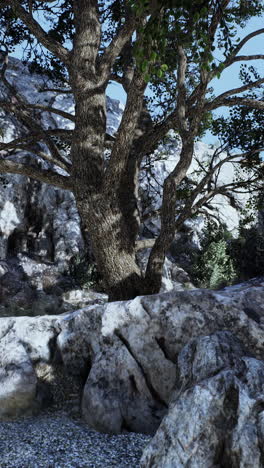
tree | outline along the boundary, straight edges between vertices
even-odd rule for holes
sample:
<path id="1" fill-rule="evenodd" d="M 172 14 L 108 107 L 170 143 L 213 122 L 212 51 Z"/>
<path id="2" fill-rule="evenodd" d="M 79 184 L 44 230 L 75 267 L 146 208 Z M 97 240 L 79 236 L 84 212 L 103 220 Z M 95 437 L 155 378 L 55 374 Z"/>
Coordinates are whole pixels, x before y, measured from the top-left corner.
<path id="1" fill-rule="evenodd" d="M 177 230 L 187 218 L 200 210 L 218 193 L 233 199 L 232 190 L 241 188 L 247 184 L 241 181 L 224 186 L 217 183 L 219 170 L 226 161 L 246 161 L 263 148 L 262 142 L 252 146 L 245 152 L 237 153 L 226 143 L 227 154 L 221 158 L 217 150 L 200 178 L 191 182 L 191 194 L 181 206 L 181 211 L 176 218 L 177 202 L 182 191 L 182 184 L 189 185 L 186 175 L 194 156 L 194 142 L 201 132 L 211 121 L 211 112 L 222 106 L 262 112 L 264 107 L 263 96 L 245 95 L 252 90 L 261 90 L 264 78 L 250 80 L 238 88 L 229 90 L 216 97 L 211 94 L 211 81 L 233 63 L 264 59 L 264 55 L 258 53 L 250 56 L 239 55 L 241 48 L 252 38 L 264 33 L 264 28 L 248 34 L 241 41 L 231 29 L 231 24 L 243 25 L 248 19 L 263 12 L 262 1 L 249 1 L 212 0 L 208 2 L 179 0 L 160 2 L 120 0 L 101 2 L 94 0 L 22 0 L 1 0 L 0 5 L 2 16 L 2 42 L 10 49 L 22 41 L 35 69 L 48 73 L 56 82 L 56 92 L 72 92 L 75 102 L 75 116 L 55 109 L 27 102 L 6 79 L 7 62 L 3 63 L 1 77 L 10 97 L 9 101 L 2 100 L 0 104 L 5 111 L 14 114 L 24 125 L 25 133 L 12 142 L 0 145 L 4 154 L 0 160 L 0 172 L 23 174 L 41 181 L 73 191 L 82 220 L 89 232 L 98 268 L 104 279 L 110 300 L 132 298 L 139 294 L 158 292 L 161 282 L 162 269 L 166 253 Z M 160 215 L 161 229 L 152 249 L 144 278 L 136 262 L 137 239 L 140 221 L 137 207 L 138 189 L 138 172 L 144 157 L 151 154 L 171 128 L 177 132 L 181 141 L 180 159 L 175 168 L 165 180 Z M 111 79 L 121 83 L 127 94 L 127 100 L 121 124 L 113 142 L 110 156 L 106 164 L 104 157 L 106 138 L 106 88 Z M 52 169 L 44 170 L 12 161 L 9 156 L 18 148 L 35 148 L 36 142 L 45 143 L 48 152 L 37 155 L 68 171 L 67 177 Z M 74 131 L 43 129 L 39 115 L 45 111 L 59 114 L 75 123 Z M 151 103 L 145 95 L 148 83 L 153 87 L 154 102 L 162 112 L 151 114 Z M 57 140 L 70 141 L 71 153 L 69 160 L 61 153 Z M 262 174 L 260 170 L 255 176 L 250 175 L 248 180 L 258 185 Z M 214 49 L 222 54 L 219 63 L 214 57 Z M 165 97 L 162 104 L 158 96 L 161 88 Z M 45 19 L 43 27 L 38 20 L 38 14 Z"/>

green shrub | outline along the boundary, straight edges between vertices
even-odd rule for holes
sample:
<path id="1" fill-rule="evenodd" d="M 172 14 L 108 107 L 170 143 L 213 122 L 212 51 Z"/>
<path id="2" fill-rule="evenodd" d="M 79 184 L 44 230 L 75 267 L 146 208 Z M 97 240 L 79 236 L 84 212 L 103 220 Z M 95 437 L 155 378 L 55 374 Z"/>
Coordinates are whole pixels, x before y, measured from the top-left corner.
<path id="1" fill-rule="evenodd" d="M 247 228 L 240 228 L 240 234 L 238 238 L 232 240 L 230 249 L 236 268 L 238 271 L 240 280 L 247 280 L 253 277 L 260 276 L 264 275 L 264 234 L 256 227 Z"/>
<path id="2" fill-rule="evenodd" d="M 69 268 L 71 277 L 78 283 L 78 285 L 84 289 L 98 289 L 99 281 L 100 283 L 100 278 L 95 263 L 91 263 L 88 258 L 84 253 L 83 255 L 77 254 L 72 260 Z"/>
<path id="3" fill-rule="evenodd" d="M 230 242 L 231 235 L 224 226 L 218 226 L 214 223 L 210 223 L 208 222 L 203 231 L 201 237 L 201 251 L 196 257 L 195 263 L 193 269 L 194 283 L 199 287 L 214 289 L 220 288 L 232 284 L 236 278 L 237 274 L 233 260 L 230 255 L 228 246 Z"/>

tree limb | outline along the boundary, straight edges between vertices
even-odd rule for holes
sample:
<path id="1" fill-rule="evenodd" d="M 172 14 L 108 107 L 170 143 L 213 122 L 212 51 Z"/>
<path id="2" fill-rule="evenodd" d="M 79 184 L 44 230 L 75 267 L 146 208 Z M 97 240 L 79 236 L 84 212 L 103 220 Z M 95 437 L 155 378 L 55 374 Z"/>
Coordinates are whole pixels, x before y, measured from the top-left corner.
<path id="1" fill-rule="evenodd" d="M 40 93 L 49 92 L 53 92 L 61 94 L 73 94 L 72 90 L 70 89 L 54 88 L 41 88 L 38 90 Z"/>
<path id="2" fill-rule="evenodd" d="M 239 61 L 244 61 L 257 60 L 259 59 L 264 60 L 264 55 L 260 54 L 255 54 L 257 55 L 243 55 L 237 56 L 232 60 L 232 64 Z"/>
<path id="3" fill-rule="evenodd" d="M 136 27 L 137 23 L 136 17 L 134 15 L 130 14 L 127 19 L 125 23 L 122 27 L 117 35 L 113 39 L 100 58 L 99 63 L 98 70 L 101 76 L 101 80 L 103 81 L 107 80 L 111 71 L 113 65 L 116 59 L 119 55 L 125 45 L 128 41 L 132 35 Z"/>
<path id="4" fill-rule="evenodd" d="M 222 106 L 230 107 L 236 105 L 241 106 L 245 106 L 254 109 L 264 110 L 264 100 L 260 100 L 247 98 L 239 97 L 234 97 L 232 98 L 223 99 L 219 102 L 218 102 L 214 105 L 211 103 L 207 104 L 206 107 L 207 110 L 212 110 Z"/>
<path id="5" fill-rule="evenodd" d="M 138 120 L 141 112 L 146 84 L 141 74 L 136 70 L 129 89 L 126 106 L 123 115 L 121 123 L 118 130 L 112 151 L 110 160 L 107 167 L 105 174 L 104 187 L 106 191 L 115 192 L 120 183 L 129 155 L 133 141 L 133 138 Z"/>
<path id="6" fill-rule="evenodd" d="M 70 54 L 69 50 L 64 47 L 58 42 L 54 39 L 50 37 L 40 25 L 33 17 L 30 13 L 29 13 L 23 8 L 18 0 L 8 0 L 6 5 L 10 5 L 14 11 L 15 14 L 21 19 L 31 32 L 43 46 L 51 52 L 58 58 L 63 62 L 67 64 L 70 59 Z"/>
<path id="7" fill-rule="evenodd" d="M 64 118 L 73 122 L 75 122 L 75 116 L 69 113 L 59 109 L 55 108 L 51 106 L 47 106 L 36 104 L 27 103 L 26 106 L 32 109 L 42 110 L 44 112 L 48 112 L 59 115 Z M 1 106 L 1 101 L 0 104 Z"/>
<path id="8" fill-rule="evenodd" d="M 178 118 L 179 127 L 180 131 L 184 133 L 188 131 L 186 119 L 186 91 L 185 82 L 187 66 L 187 58 L 184 50 L 182 46 L 178 46 L 177 51 L 178 49 L 178 54 L 179 60 L 177 74 L 178 93 L 177 102 L 177 106 L 176 110 Z"/>
<path id="9" fill-rule="evenodd" d="M 224 100 L 230 96 L 235 94 L 239 94 L 250 89 L 258 87 L 262 84 L 264 83 L 264 78 L 255 81 L 247 84 L 237 88 L 232 89 L 223 93 L 215 98 L 209 105 L 210 109 L 214 109 L 222 105 L 223 100 Z M 212 105 L 214 107 L 211 107 L 211 103 Z"/>
<path id="10" fill-rule="evenodd" d="M 229 57 L 223 62 L 225 66 L 225 68 L 232 64 L 235 60 L 234 60 L 238 53 L 247 42 L 254 37 L 261 34 L 264 34 L 264 28 L 261 28 L 261 29 L 253 31 L 253 32 L 244 37 L 234 49 L 231 53 Z"/>
<path id="11" fill-rule="evenodd" d="M 145 239 L 137 241 L 136 242 L 135 246 L 137 251 L 153 247 L 155 243 L 155 238 L 153 239 Z"/>
<path id="12" fill-rule="evenodd" d="M 43 183 L 50 184 L 62 189 L 68 190 L 72 189 L 71 183 L 71 179 L 69 177 L 58 174 L 50 170 L 42 170 L 28 165 L 22 164 L 0 158 L 0 173 L 8 173 L 24 175 L 37 180 Z"/>

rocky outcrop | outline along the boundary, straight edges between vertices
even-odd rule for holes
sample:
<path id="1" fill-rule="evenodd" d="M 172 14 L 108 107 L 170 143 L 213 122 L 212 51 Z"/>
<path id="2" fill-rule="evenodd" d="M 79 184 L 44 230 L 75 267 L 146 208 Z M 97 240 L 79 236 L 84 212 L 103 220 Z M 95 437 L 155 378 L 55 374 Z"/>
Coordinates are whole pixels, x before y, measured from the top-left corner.
<path id="1" fill-rule="evenodd" d="M 0 261 L 0 317 L 21 316 L 30 316 L 60 314 L 92 304 L 107 302 L 107 295 L 92 291 L 88 289 L 80 289 L 73 276 L 60 274 L 56 264 L 48 261 L 42 262 L 34 260 L 31 257 L 24 254 L 18 254 L 18 257 L 11 257 L 6 261 Z"/>
<path id="2" fill-rule="evenodd" d="M 59 397 L 63 401 L 69 399 L 73 387 L 81 398 L 79 403 L 83 418 L 90 427 L 103 432 L 118 433 L 124 430 L 154 434 L 159 429 L 152 443 L 145 453 L 141 466 L 201 466 L 210 468 L 217 465 L 221 456 L 233 458 L 235 466 L 248 466 L 236 464 L 242 457 L 240 447 L 248 446 L 248 450 L 255 453 L 252 466 L 261 468 L 262 420 L 264 377 L 264 339 L 264 280 L 259 279 L 242 285 L 216 292 L 205 290 L 177 291 L 151 296 L 139 297 L 131 301 L 93 305 L 77 311 L 58 316 L 0 318 L 0 344 L 1 382 L 0 405 L 2 418 L 31 412 Z M 177 448 L 178 464 L 170 465 L 175 456 L 174 449 L 180 445 L 182 453 Z M 230 432 L 225 434 L 225 428 L 229 424 Z"/>
<path id="3" fill-rule="evenodd" d="M 262 467 L 264 463 L 264 362 L 249 356 L 246 350 L 232 333 L 226 331 L 193 339 L 182 350 L 178 358 L 179 377 L 181 384 L 181 388 L 175 392 L 170 403 L 168 415 L 163 420 L 156 434 L 145 451 L 141 461 L 141 468 L 153 467 L 151 468 L 210 467 L 228 466 L 237 467 Z"/>
<path id="4" fill-rule="evenodd" d="M 67 271 L 67 266 L 72 257 L 76 256 L 85 247 L 80 226 L 80 221 L 73 195 L 69 192 L 57 189 L 38 182 L 34 182 L 23 176 L 7 176 L 1 176 L 0 205 L 0 231 L 1 235 L 0 250 L 0 258 L 4 260 L 9 257 L 24 253 L 41 262 L 46 261 L 54 263 L 60 272 Z"/>

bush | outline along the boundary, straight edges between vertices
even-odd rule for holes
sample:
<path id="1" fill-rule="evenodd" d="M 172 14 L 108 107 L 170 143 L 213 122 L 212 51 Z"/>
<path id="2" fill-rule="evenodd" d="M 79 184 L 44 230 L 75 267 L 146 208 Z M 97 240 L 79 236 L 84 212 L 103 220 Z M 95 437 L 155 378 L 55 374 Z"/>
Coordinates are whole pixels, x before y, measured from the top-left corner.
<path id="1" fill-rule="evenodd" d="M 78 283 L 78 285 L 84 289 L 97 289 L 100 282 L 100 278 L 96 268 L 96 264 L 90 262 L 88 257 L 84 253 L 83 255 L 77 254 L 72 260 L 69 268 L 71 277 Z"/>
<path id="2" fill-rule="evenodd" d="M 231 235 L 223 226 L 218 226 L 214 223 L 210 223 L 208 222 L 203 231 L 200 239 L 201 245 L 201 252 L 197 255 L 193 271 L 194 277 L 193 282 L 199 287 L 214 289 L 220 288 L 232 284 L 236 278 L 237 274 L 233 260 L 230 255 L 228 246 L 229 246 Z"/>
<path id="3" fill-rule="evenodd" d="M 244 228 L 240 228 L 240 234 L 238 239 L 233 239 L 231 243 L 231 250 L 235 265 L 239 273 L 240 280 L 247 280 L 253 277 L 260 276 L 264 275 L 264 236 L 257 227 L 252 227 L 248 229 Z"/>

